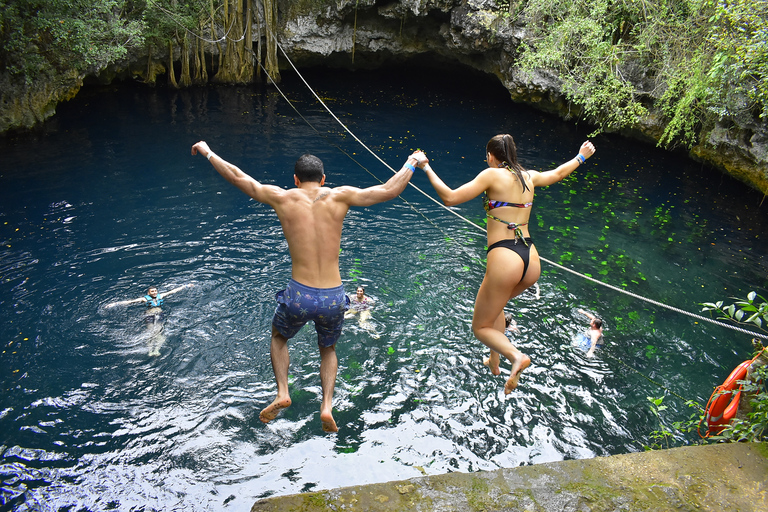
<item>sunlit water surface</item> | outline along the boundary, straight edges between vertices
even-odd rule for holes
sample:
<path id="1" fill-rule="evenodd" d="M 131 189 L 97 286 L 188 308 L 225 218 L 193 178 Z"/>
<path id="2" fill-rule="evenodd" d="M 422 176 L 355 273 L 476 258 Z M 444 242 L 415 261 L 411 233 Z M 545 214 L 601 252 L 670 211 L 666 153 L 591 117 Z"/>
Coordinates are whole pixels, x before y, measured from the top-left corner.
<path id="1" fill-rule="evenodd" d="M 692 412 L 676 395 L 703 403 L 735 364 L 749 356 L 749 337 L 633 298 L 543 263 L 540 299 L 528 293 L 508 305 L 521 329 L 511 338 L 533 361 L 514 393 L 503 396 L 504 375 L 493 378 L 482 365 L 483 346 L 471 336 L 473 298 L 484 273 L 484 234 L 409 187 L 399 200 L 348 213 L 342 245 L 342 275 L 349 294 L 361 283 L 377 301 L 371 329 L 349 321 L 337 349 L 340 363 L 335 402 L 338 435 L 321 432 L 319 366 L 314 330 L 307 327 L 290 342 L 292 407 L 267 426 L 257 416 L 275 394 L 268 344 L 275 294 L 290 276 L 290 262 L 276 215 L 223 181 L 204 158 L 190 156 L 190 146 L 199 139 L 262 182 L 292 187 L 292 165 L 301 152 L 311 152 L 324 159 L 329 185 L 370 186 L 391 175 L 328 116 L 296 77 L 286 72 L 281 86 L 315 128 L 309 127 L 271 87 L 209 88 L 176 92 L 127 84 L 84 90 L 38 130 L 0 139 L 0 303 L 1 325 L 0 499 L 9 510 L 246 510 L 261 497 L 457 471 L 472 471 L 639 451 L 659 426 L 646 397 L 665 396 L 664 422 L 687 419 Z M 700 302 L 766 292 L 766 209 L 759 194 L 732 179 L 674 155 L 615 136 L 597 136 L 598 153 L 565 182 L 536 192 L 531 233 L 545 258 L 633 293 L 696 313 Z M 499 83 L 461 70 L 402 81 L 402 71 L 307 73 L 308 82 L 352 131 L 396 169 L 415 148 L 426 149 L 436 171 L 454 187 L 484 168 L 484 145 L 494 133 L 513 133 L 524 166 L 544 170 L 572 157 L 590 130 L 511 103 Z M 195 286 L 168 298 L 160 356 L 147 355 L 156 338 L 146 333 L 140 305 L 104 310 L 108 302 L 139 297 L 151 283 L 164 290 L 189 282 Z M 590 360 L 571 342 L 588 325 L 576 309 L 585 308 L 605 318 L 606 347 Z M 476 200 L 452 209 L 476 223 L 483 222 L 481 202 Z M 426 178 L 417 173 L 413 182 L 434 197 Z"/>

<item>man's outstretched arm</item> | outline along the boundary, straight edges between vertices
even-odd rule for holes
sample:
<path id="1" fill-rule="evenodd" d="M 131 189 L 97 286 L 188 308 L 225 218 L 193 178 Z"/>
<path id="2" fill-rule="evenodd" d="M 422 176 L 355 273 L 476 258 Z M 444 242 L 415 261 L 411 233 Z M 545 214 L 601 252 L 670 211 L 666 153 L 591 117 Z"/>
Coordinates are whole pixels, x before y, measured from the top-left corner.
<path id="1" fill-rule="evenodd" d="M 191 153 L 193 155 L 200 154 L 208 159 L 219 174 L 236 187 L 254 199 L 262 203 L 271 204 L 271 193 L 273 189 L 282 190 L 277 187 L 262 184 L 244 172 L 236 166 L 228 162 L 219 156 L 212 152 L 206 142 L 200 141 L 192 146 Z"/>
<path id="2" fill-rule="evenodd" d="M 123 301 L 119 301 L 107 304 L 105 307 L 107 309 L 118 306 L 126 305 L 143 302 L 146 302 L 146 299 L 143 297 L 139 297 L 139 298 L 128 300 Z"/>
<path id="3" fill-rule="evenodd" d="M 345 202 L 351 206 L 360 206 L 364 207 L 390 200 L 398 196 L 405 188 L 414 174 L 414 170 L 422 159 L 426 160 L 424 153 L 419 151 L 410 155 L 400 170 L 385 183 L 363 189 L 349 186 L 343 186 L 336 189 L 337 193 L 343 194 Z"/>

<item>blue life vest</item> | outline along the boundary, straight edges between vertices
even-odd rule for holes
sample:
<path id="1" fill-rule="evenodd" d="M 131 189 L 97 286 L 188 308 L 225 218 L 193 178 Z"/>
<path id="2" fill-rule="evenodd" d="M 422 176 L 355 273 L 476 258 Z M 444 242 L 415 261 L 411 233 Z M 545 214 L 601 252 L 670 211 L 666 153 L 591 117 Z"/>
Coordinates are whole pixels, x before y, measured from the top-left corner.
<path id="1" fill-rule="evenodd" d="M 144 298 L 147 302 L 147 307 L 149 308 L 154 307 L 158 307 L 162 306 L 163 302 L 163 298 L 159 295 L 156 299 L 154 299 L 148 294 L 144 296 Z"/>

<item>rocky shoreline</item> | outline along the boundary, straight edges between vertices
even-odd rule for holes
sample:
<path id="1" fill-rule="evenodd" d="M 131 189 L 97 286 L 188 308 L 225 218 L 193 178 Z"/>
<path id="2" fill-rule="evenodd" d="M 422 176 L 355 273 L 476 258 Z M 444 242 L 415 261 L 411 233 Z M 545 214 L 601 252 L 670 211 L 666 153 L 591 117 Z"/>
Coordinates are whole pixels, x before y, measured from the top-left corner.
<path id="1" fill-rule="evenodd" d="M 717 512 L 727 511 L 758 512 L 768 510 L 765 476 L 768 472 L 768 448 L 765 443 L 732 443 L 660 450 L 588 459 L 553 462 L 485 472 L 446 474 L 263 499 L 253 505 L 250 512 L 262 512 L 294 510 L 305 512 L 324 511 L 375 512 L 524 511 L 558 512 L 567 511 L 597 512 L 630 511 L 684 511 Z"/>

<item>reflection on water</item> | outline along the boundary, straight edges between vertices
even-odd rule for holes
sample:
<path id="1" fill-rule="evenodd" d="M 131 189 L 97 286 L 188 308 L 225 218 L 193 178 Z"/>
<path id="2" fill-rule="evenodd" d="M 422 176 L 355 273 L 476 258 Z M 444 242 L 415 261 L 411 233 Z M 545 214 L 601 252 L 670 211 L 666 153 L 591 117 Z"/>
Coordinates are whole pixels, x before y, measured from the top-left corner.
<path id="1" fill-rule="evenodd" d="M 4 160 L 0 198 L 0 311 L 2 315 L 1 500 L 10 510 L 247 510 L 258 497 L 456 471 L 471 471 L 638 451 L 658 426 L 646 398 L 667 393 L 651 380 L 699 403 L 749 351 L 748 337 L 659 308 L 544 264 L 539 298 L 527 293 L 508 305 L 520 329 L 510 337 L 533 361 L 514 394 L 503 395 L 504 374 L 493 378 L 482 364 L 483 346 L 472 337 L 470 324 L 474 295 L 484 273 L 484 235 L 409 187 L 401 200 L 349 212 L 340 259 L 348 294 L 360 283 L 377 299 L 369 327 L 350 319 L 337 350 L 340 364 L 334 413 L 341 432 L 328 436 L 319 429 L 319 359 L 312 328 L 290 341 L 292 406 L 266 427 L 257 415 L 276 393 L 269 358 L 269 332 L 275 294 L 290 277 L 287 249 L 276 216 L 223 181 L 204 160 L 189 157 L 189 146 L 200 139 L 263 182 L 289 187 L 293 162 L 305 150 L 324 158 L 330 186 L 349 183 L 367 187 L 377 181 L 297 118 L 274 91 L 257 88 L 213 88 L 173 92 L 123 86 L 84 91 L 40 130 L 0 140 Z M 766 217 L 759 196 L 730 179 L 680 159 L 619 138 L 596 137 L 598 153 L 566 183 L 537 191 L 531 228 L 542 256 L 624 289 L 692 312 L 702 302 L 766 291 Z M 495 132 L 512 132 L 525 165 L 542 170 L 573 156 L 585 133 L 512 103 L 496 83 L 472 76 L 475 98 L 450 88 L 455 79 L 430 81 L 430 87 L 390 82 L 386 74 L 336 73 L 331 78 L 309 73 L 310 81 L 353 131 L 396 166 L 416 147 L 426 149 L 436 170 L 454 187 L 481 170 L 484 144 Z M 382 180 L 389 173 L 359 149 L 313 102 L 296 78 L 286 77 L 283 86 L 316 127 Z M 193 282 L 195 287 L 166 301 L 164 322 L 147 329 L 140 306 L 104 310 L 103 305 L 157 285 L 162 289 Z M 580 307 L 604 318 L 606 346 L 589 359 L 571 341 L 586 328 Z M 665 421 L 685 420 L 691 411 L 668 393 Z M 453 209 L 477 223 L 482 221 L 482 205 L 476 200 Z M 416 185 L 430 189 L 422 175 L 415 176 Z"/>

